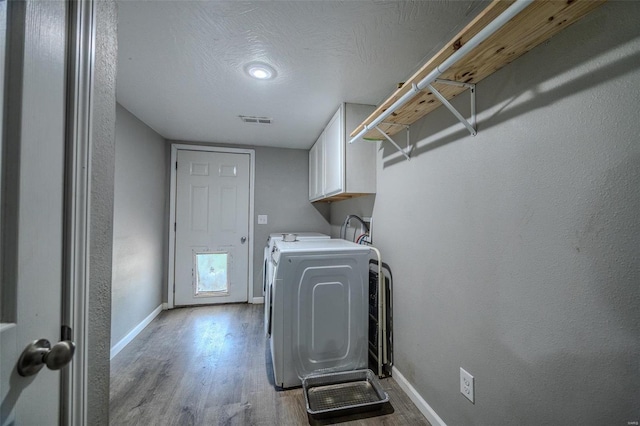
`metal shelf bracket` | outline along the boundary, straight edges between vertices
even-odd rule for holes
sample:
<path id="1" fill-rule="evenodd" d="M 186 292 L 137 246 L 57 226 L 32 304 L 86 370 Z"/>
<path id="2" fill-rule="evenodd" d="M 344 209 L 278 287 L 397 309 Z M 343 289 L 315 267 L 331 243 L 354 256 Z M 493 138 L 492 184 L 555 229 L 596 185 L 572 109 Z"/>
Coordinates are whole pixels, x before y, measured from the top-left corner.
<path id="1" fill-rule="evenodd" d="M 460 113 L 439 91 L 434 88 L 432 84 L 428 84 L 427 87 L 438 99 L 468 130 L 472 136 L 477 135 L 476 106 L 476 91 L 475 84 L 454 81 L 442 79 L 435 79 L 433 83 L 436 83 L 468 88 L 470 92 L 470 102 L 471 116 L 470 121 L 463 117 Z"/>
<path id="2" fill-rule="evenodd" d="M 465 126 L 472 136 L 477 135 L 476 102 L 476 89 L 475 84 L 441 79 L 435 79 L 434 83 L 450 85 L 461 87 L 468 88 L 470 93 L 470 104 L 471 116 L 468 121 L 432 84 L 427 84 L 426 89 L 430 90 L 439 101 Z M 413 149 L 410 140 L 410 126 L 405 124 L 381 122 L 380 125 L 395 126 L 401 126 L 406 129 L 407 139 L 407 144 L 406 148 L 402 148 L 395 140 L 377 125 L 373 127 L 388 141 L 410 162 L 410 155 Z"/>
<path id="3" fill-rule="evenodd" d="M 407 148 L 401 148 L 398 143 L 397 143 L 385 132 L 376 125 L 375 128 L 395 147 L 398 151 L 402 153 L 405 158 L 410 162 L 410 155 L 413 149 L 413 147 L 410 142 L 410 126 L 401 124 L 393 123 L 380 123 L 387 125 L 392 125 L 405 127 L 406 131 L 407 139 Z"/>

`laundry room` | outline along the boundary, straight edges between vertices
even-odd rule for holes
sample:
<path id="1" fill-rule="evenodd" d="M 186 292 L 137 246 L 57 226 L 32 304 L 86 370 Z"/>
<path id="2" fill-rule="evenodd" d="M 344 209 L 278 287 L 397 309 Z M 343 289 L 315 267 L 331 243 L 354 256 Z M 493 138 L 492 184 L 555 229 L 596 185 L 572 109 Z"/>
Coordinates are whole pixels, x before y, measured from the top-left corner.
<path id="1" fill-rule="evenodd" d="M 107 49 L 118 73 L 110 79 L 115 112 L 114 147 L 95 168 L 113 166 L 112 228 L 102 230 L 112 254 L 103 289 L 112 297 L 91 312 L 91 330 L 106 339 L 87 356 L 88 390 L 83 414 L 90 424 L 260 425 L 265 424 L 444 425 L 637 424 L 640 420 L 640 215 L 640 124 L 637 107 L 640 103 L 640 1 L 315 1 L 101 1 L 100 21 L 117 27 L 117 51 L 97 30 L 97 49 Z"/>
<path id="2" fill-rule="evenodd" d="M 280 233 L 319 233 L 340 239 L 342 225 L 349 214 L 371 219 L 371 246 L 378 248 L 393 274 L 393 370 L 390 379 L 398 385 L 389 390 L 395 413 L 377 413 L 408 424 L 415 408 L 431 424 L 606 424 L 638 420 L 639 335 L 637 310 L 639 274 L 636 242 L 640 236 L 638 187 L 640 183 L 635 104 L 640 100 L 632 82 L 638 78 L 639 32 L 632 16 L 639 14 L 637 3 L 608 2 L 477 84 L 474 101 L 468 88 L 462 88 L 450 103 L 475 129 L 473 133 L 447 108 L 440 107 L 406 127 L 387 126 L 392 141 L 373 130 L 366 135 L 378 140 L 349 142 L 358 126 L 399 87 L 388 85 L 374 95 L 326 100 L 313 96 L 308 103 L 327 104 L 316 117 L 317 106 L 281 117 L 262 105 L 274 86 L 290 83 L 285 59 L 273 57 L 274 78 L 254 83 L 242 70 L 246 57 L 230 53 L 228 61 L 239 66 L 240 90 L 228 102 L 229 113 L 212 106 L 206 116 L 252 115 L 273 119 L 271 124 L 237 122 L 238 134 L 201 136 L 183 136 L 167 122 L 182 116 L 174 113 L 162 124 L 145 104 L 161 105 L 163 93 L 142 92 L 140 77 L 153 81 L 165 78 L 151 68 L 141 74 L 134 62 L 153 67 L 152 60 L 140 58 L 145 42 L 132 38 L 162 16 L 162 10 L 154 11 L 146 26 L 132 30 L 130 22 L 143 6 L 122 5 L 120 33 L 133 47 L 120 40 L 120 57 L 124 90 L 118 92 L 112 326 L 112 348 L 162 310 L 183 305 L 170 299 L 175 270 L 165 264 L 180 236 L 173 238 L 173 229 L 180 231 L 179 202 L 166 194 L 175 190 L 176 159 L 181 149 L 193 150 L 203 146 L 253 152 L 253 201 L 248 228 L 251 285 L 244 301 L 259 306 L 256 320 L 267 326 L 269 313 L 265 314 L 264 247 L 270 235 Z M 345 147 L 362 150 L 342 172 L 346 180 L 337 196 L 314 195 L 318 167 L 312 149 L 322 135 L 329 135 L 332 118 L 343 102 L 373 105 L 342 129 Z M 263 404 L 242 393 L 232 403 L 224 397 L 220 407 L 251 425 Z M 418 51 L 414 65 L 397 73 L 396 83 L 404 81 L 443 46 L 444 39 Z M 450 39 L 484 9 L 484 4 L 457 5 L 465 18 L 443 33 Z M 299 148 L 287 139 L 268 147 L 269 136 L 284 124 L 305 141 Z M 475 396 L 472 402 L 461 393 L 461 371 L 473 377 Z M 269 350 L 259 355 L 264 362 L 254 374 L 272 375 Z M 112 378 L 112 405 L 117 402 L 126 376 Z M 208 120 L 197 106 L 187 107 L 189 121 Z M 353 220 L 344 238 L 355 242 L 362 228 Z M 240 96 L 251 98 L 257 107 L 244 111 L 237 106 Z M 286 422 L 270 408 L 261 414 L 277 423 Z M 304 413 L 303 390 L 294 388 L 294 399 Z M 190 90 L 188 82 L 175 79 L 169 89 Z M 195 405 L 190 405 L 194 418 L 209 418 Z M 188 61 L 218 64 L 205 55 Z M 356 173 L 371 173 L 362 183 L 354 183 Z M 185 72 L 177 62 L 170 66 L 177 77 Z M 142 167 L 152 184 L 138 180 Z M 328 94 L 348 93 L 328 86 Z M 313 121 L 301 134 L 297 126 Z M 406 25 L 414 30 L 415 21 L 407 17 Z M 393 55 L 381 62 L 391 67 Z M 444 93 L 452 89 L 443 84 L 438 87 Z M 405 414 L 399 407 L 414 404 Z M 149 413 L 142 405 L 135 412 Z M 400 393 L 407 401 L 395 402 Z"/>

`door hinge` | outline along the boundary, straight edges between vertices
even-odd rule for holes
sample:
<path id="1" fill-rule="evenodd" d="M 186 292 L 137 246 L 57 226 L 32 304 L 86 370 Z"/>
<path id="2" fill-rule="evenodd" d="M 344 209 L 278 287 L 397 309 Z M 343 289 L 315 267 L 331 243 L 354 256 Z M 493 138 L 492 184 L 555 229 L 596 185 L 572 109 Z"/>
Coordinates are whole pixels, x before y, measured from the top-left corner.
<path id="1" fill-rule="evenodd" d="M 178 231 L 177 230 L 177 224 L 178 223 L 174 222 L 174 232 Z"/>
<path id="2" fill-rule="evenodd" d="M 178 168 L 178 163 L 176 160 L 175 167 L 176 171 Z"/>
<path id="3" fill-rule="evenodd" d="M 71 327 L 70 327 L 66 325 L 62 325 L 61 328 L 61 339 L 62 341 L 67 340 L 73 340 L 73 333 Z"/>

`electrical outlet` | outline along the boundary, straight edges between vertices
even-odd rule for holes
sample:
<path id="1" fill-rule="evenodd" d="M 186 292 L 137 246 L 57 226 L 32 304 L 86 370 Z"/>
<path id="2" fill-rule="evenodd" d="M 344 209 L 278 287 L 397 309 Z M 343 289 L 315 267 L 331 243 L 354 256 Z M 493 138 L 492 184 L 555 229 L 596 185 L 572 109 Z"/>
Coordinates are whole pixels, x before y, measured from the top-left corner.
<path id="1" fill-rule="evenodd" d="M 258 224 L 267 224 L 268 222 L 268 216 L 266 215 L 258 215 Z"/>
<path id="2" fill-rule="evenodd" d="M 474 404 L 474 378 L 472 375 L 462 368 L 460 368 L 460 392 L 468 399 Z"/>

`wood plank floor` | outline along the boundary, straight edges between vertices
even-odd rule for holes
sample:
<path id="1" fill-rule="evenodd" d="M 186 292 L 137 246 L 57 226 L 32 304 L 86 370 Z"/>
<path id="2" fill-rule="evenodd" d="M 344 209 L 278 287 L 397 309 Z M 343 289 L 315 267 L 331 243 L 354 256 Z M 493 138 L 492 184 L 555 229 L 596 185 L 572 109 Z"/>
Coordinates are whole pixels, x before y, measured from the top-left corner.
<path id="1" fill-rule="evenodd" d="M 132 342 L 113 359 L 111 365 L 110 425 L 294 425 L 317 424 L 378 425 L 430 425 L 392 378 L 380 380 L 390 398 L 390 404 L 375 414 L 360 414 L 329 420 L 318 421 L 307 416 L 302 388 L 280 391 L 275 390 L 269 354 L 263 332 L 262 305 L 234 304 L 228 305 L 187 308 L 164 311 Z"/>

